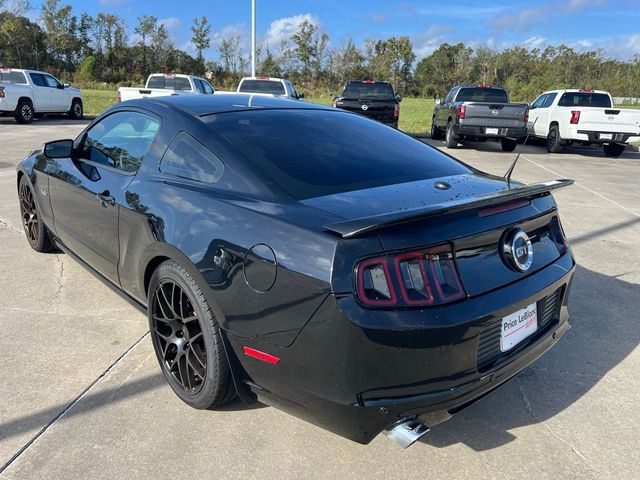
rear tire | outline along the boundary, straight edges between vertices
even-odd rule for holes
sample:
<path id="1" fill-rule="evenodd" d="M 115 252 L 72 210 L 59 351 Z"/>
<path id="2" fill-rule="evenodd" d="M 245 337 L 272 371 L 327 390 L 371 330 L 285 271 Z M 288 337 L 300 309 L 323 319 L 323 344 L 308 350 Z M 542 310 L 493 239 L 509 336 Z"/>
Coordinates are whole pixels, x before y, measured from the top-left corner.
<path id="1" fill-rule="evenodd" d="M 518 143 L 518 141 L 514 139 L 508 138 L 502 138 L 501 141 L 501 147 L 503 151 L 508 152 L 513 152 L 515 149 Z"/>
<path id="2" fill-rule="evenodd" d="M 27 99 L 21 99 L 18 104 L 15 113 L 15 120 L 20 124 L 29 124 L 33 122 L 35 112 L 31 101 Z"/>
<path id="3" fill-rule="evenodd" d="M 453 122 L 449 121 L 447 125 L 445 140 L 446 147 L 452 149 L 457 147 L 458 143 L 454 136 L 453 127 Z"/>
<path id="4" fill-rule="evenodd" d="M 624 151 L 626 146 L 624 145 L 609 143 L 603 145 L 603 149 L 606 156 L 611 157 L 619 157 Z"/>
<path id="5" fill-rule="evenodd" d="M 21 217 L 24 230 L 29 244 L 35 251 L 43 253 L 50 252 L 55 249 L 48 230 L 42 221 L 41 211 L 37 202 L 34 190 L 27 177 L 23 175 L 19 182 L 18 191 Z"/>
<path id="6" fill-rule="evenodd" d="M 563 150 L 562 140 L 560 134 L 559 129 L 557 125 L 552 125 L 547 136 L 546 146 L 549 153 L 559 153 Z"/>
<path id="7" fill-rule="evenodd" d="M 155 270 L 150 281 L 148 293 L 148 317 L 153 346 L 162 371 L 165 378 L 178 397 L 193 408 L 200 409 L 214 408 L 235 399 L 236 393 L 218 322 L 206 300 L 199 285 L 181 265 L 171 260 L 163 263 Z"/>
<path id="8" fill-rule="evenodd" d="M 435 116 L 432 120 L 431 133 L 431 138 L 434 140 L 438 140 L 442 138 L 442 133 L 440 129 L 437 126 Z"/>
<path id="9" fill-rule="evenodd" d="M 68 113 L 71 118 L 75 120 L 82 120 L 83 118 L 83 105 L 81 100 L 79 99 L 74 99 L 72 102 L 70 111 Z"/>

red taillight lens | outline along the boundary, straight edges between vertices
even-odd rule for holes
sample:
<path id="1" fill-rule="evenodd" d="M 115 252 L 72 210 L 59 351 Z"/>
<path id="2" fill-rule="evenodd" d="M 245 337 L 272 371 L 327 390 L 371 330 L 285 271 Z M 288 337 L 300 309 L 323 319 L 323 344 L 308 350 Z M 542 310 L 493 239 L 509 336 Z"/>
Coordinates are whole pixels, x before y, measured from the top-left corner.
<path id="1" fill-rule="evenodd" d="M 529 119 L 529 108 L 526 108 L 524 118 L 524 122 L 527 123 Z"/>
<path id="2" fill-rule="evenodd" d="M 332 107 L 335 108 L 337 107 L 337 102 L 338 101 L 334 100 L 332 102 Z"/>
<path id="3" fill-rule="evenodd" d="M 121 93 L 119 90 L 117 93 L 117 102 L 121 102 Z"/>
<path id="4" fill-rule="evenodd" d="M 4 87 L 0 87 L 0 98 L 5 98 Z"/>
<path id="5" fill-rule="evenodd" d="M 393 116 L 396 118 L 400 117 L 399 116 L 399 111 L 400 107 L 398 103 L 394 104 L 394 109 Z"/>
<path id="6" fill-rule="evenodd" d="M 461 105 L 457 106 L 457 119 L 464 119 L 465 117 L 465 112 L 466 108 L 464 105 Z"/>
<path id="7" fill-rule="evenodd" d="M 448 245 L 420 251 L 398 254 L 393 256 L 368 259 L 359 264 L 357 270 L 357 297 L 365 306 L 382 307 L 397 307 L 426 306 L 446 303 L 465 297 L 455 264 L 453 253 Z M 400 295 L 395 294 L 398 290 Z"/>
<path id="8" fill-rule="evenodd" d="M 580 111 L 571 111 L 571 115 L 570 124 L 578 124 L 580 119 Z"/>

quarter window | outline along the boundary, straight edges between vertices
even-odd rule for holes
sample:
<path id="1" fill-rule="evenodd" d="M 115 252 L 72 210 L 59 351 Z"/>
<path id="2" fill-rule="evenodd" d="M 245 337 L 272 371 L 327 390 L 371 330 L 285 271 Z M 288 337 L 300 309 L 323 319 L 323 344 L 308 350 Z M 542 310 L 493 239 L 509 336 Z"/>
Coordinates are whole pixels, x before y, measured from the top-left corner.
<path id="1" fill-rule="evenodd" d="M 134 173 L 138 171 L 143 159 L 155 137 L 160 125 L 158 121 L 147 115 L 136 112 L 128 112 L 124 111 L 111 114 L 95 125 L 87 132 L 82 153 L 82 158 L 127 172 Z"/>
<path id="2" fill-rule="evenodd" d="M 221 160 L 207 148 L 190 135 L 185 132 L 180 132 L 174 139 L 164 155 L 160 165 L 160 171 L 180 177 L 211 184 L 216 182 L 221 176 L 223 172 L 224 166 Z"/>

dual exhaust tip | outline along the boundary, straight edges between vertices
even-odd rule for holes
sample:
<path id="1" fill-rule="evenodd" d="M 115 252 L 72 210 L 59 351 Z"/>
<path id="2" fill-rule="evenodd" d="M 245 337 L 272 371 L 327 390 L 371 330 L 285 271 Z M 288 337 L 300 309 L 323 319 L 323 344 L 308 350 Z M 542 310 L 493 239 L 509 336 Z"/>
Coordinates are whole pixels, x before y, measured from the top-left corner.
<path id="1" fill-rule="evenodd" d="M 393 442 L 406 449 L 418 440 L 429 431 L 429 428 L 414 417 L 410 417 L 399 421 L 383 432 Z"/>

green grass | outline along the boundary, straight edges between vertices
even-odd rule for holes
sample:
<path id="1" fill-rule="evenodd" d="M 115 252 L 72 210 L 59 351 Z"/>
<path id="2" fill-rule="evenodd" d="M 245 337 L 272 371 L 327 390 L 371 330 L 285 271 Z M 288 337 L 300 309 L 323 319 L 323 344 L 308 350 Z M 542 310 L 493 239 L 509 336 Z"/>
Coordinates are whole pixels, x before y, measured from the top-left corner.
<path id="1" fill-rule="evenodd" d="M 404 131 L 416 135 L 425 135 L 430 131 L 431 125 L 431 119 L 434 108 L 434 102 L 432 99 L 418 98 L 404 98 L 400 105 L 400 117 L 399 128 Z M 113 90 L 83 90 L 85 114 L 93 116 L 99 114 L 117 101 L 117 92 Z M 331 105 L 331 98 L 314 97 L 305 100 L 309 102 L 325 105 Z"/>

